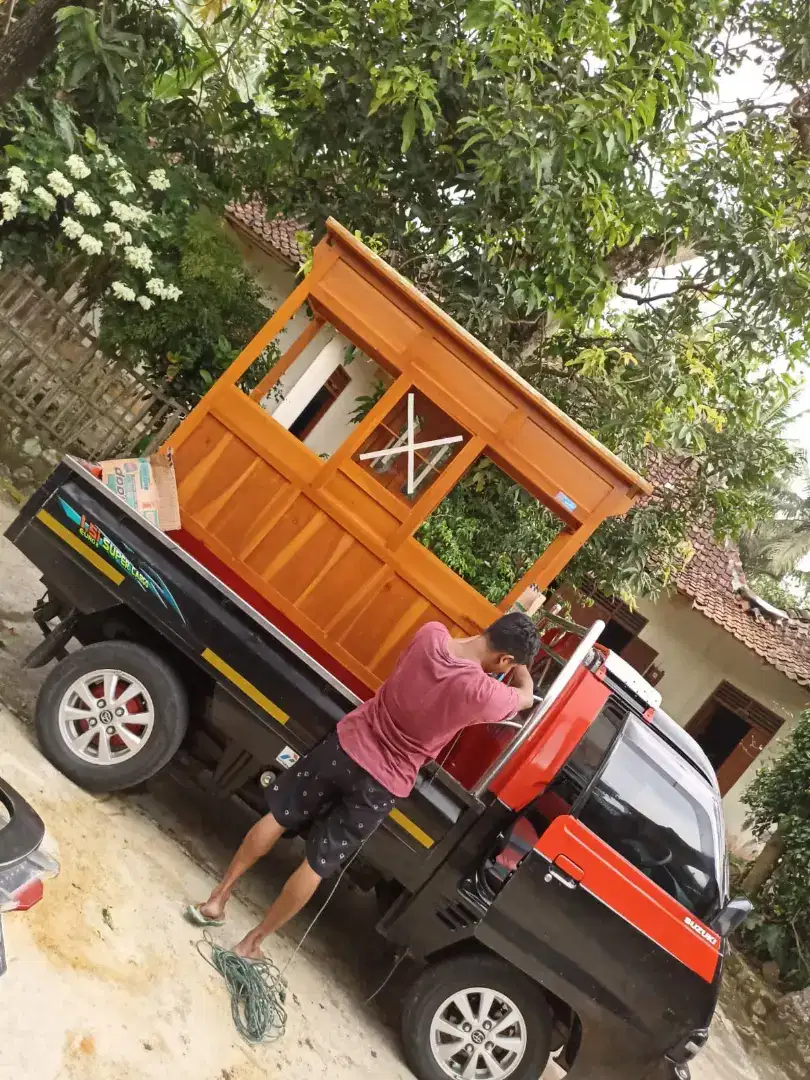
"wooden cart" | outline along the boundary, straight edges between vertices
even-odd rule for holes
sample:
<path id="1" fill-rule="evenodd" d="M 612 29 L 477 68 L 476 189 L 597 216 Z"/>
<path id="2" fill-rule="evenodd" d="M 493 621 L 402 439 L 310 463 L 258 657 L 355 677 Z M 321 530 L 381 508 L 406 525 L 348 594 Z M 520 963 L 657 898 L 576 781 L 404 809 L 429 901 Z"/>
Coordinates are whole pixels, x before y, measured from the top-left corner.
<path id="1" fill-rule="evenodd" d="M 442 620 L 454 634 L 474 634 L 509 608 L 530 584 L 545 589 L 605 518 L 624 513 L 650 486 L 335 221 L 330 219 L 309 273 L 167 441 L 175 457 L 183 530 L 175 538 L 364 698 L 378 686 L 415 630 L 427 620 Z M 558 517 L 562 531 L 496 608 L 414 537 L 420 525 L 483 454 Z M 301 440 L 312 431 L 312 417 L 294 427 L 317 396 L 341 392 L 334 379 L 349 342 L 384 373 L 389 386 L 360 421 L 349 425 L 330 455 L 319 455 Z M 244 389 L 251 370 L 288 323 L 302 310 L 309 316 L 304 328 L 263 378 L 250 390 Z M 313 355 L 284 401 L 276 400 L 285 375 L 307 352 Z"/>

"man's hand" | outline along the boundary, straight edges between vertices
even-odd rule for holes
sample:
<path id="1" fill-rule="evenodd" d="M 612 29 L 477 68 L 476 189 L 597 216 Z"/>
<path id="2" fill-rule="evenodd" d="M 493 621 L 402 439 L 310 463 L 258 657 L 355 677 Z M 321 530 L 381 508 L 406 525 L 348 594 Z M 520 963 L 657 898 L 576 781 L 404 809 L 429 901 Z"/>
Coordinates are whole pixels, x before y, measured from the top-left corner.
<path id="1" fill-rule="evenodd" d="M 519 692 L 520 698 L 520 703 L 518 707 L 518 711 L 522 711 L 528 708 L 533 704 L 534 696 L 534 689 L 532 677 L 528 669 L 525 665 L 517 665 L 511 669 L 509 677 L 510 684 Z"/>

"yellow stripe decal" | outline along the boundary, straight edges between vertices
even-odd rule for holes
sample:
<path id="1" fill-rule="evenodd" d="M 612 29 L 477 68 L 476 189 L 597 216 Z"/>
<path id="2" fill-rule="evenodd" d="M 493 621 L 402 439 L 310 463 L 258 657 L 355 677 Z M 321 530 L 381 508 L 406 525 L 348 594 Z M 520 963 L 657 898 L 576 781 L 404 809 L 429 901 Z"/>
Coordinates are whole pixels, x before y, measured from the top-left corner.
<path id="1" fill-rule="evenodd" d="M 124 579 L 124 575 L 113 567 L 92 548 L 58 521 L 47 510 L 41 510 L 36 515 L 37 519 L 80 555 L 93 565 L 96 569 L 118 586 Z"/>
<path id="2" fill-rule="evenodd" d="M 397 809 L 390 811 L 390 818 L 399 826 L 425 847 L 429 848 L 433 846 L 434 842 L 432 838 L 410 819 L 403 814 Z"/>
<path id="3" fill-rule="evenodd" d="M 282 725 L 288 722 L 289 716 L 230 665 L 210 649 L 206 648 L 202 654 L 202 658 L 227 678 L 247 696 L 257 704 Z"/>

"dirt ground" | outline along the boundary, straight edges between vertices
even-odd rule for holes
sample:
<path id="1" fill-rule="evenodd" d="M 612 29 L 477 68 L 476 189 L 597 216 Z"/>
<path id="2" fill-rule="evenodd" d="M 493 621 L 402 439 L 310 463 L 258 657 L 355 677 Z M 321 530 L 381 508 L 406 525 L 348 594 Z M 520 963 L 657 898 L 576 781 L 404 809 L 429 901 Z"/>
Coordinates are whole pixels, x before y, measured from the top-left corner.
<path id="1" fill-rule="evenodd" d="M 27 914 L 7 916 L 5 926 L 10 970 L 0 982 L 0 1080 L 151 1080 L 171 1075 L 174 1080 L 326 1080 L 408 1080 L 397 1036 L 398 1010 L 410 974 L 402 969 L 371 1006 L 364 1002 L 389 971 L 392 957 L 386 944 L 368 931 L 376 918 L 373 898 L 342 884 L 288 972 L 290 1018 L 287 1033 L 280 1042 L 251 1049 L 236 1036 L 222 983 L 194 949 L 201 934 L 182 921 L 183 906 L 204 897 L 251 819 L 236 801 L 216 802 L 198 790 L 180 763 L 139 795 L 95 797 L 81 791 L 50 767 L 37 751 L 29 723 L 37 688 L 45 672 L 21 670 L 20 660 L 40 638 L 31 620 L 21 618 L 41 591 L 34 569 L 0 537 L 0 773 L 30 800 L 49 826 L 49 845 L 62 863 L 61 876 L 46 884 L 45 899 Z M 761 1047 L 746 1047 L 724 1014 L 719 1013 L 707 1049 L 694 1066 L 694 1080 L 787 1080 Z M 294 842 L 250 875 L 233 904 L 228 927 L 215 931 L 220 944 L 230 944 L 254 923 L 300 855 Z M 320 904 L 317 900 L 272 943 L 272 957 L 283 967 Z M 17 511 L 0 493 L 0 534 Z M 552 1064 L 542 1080 L 562 1075 Z"/>

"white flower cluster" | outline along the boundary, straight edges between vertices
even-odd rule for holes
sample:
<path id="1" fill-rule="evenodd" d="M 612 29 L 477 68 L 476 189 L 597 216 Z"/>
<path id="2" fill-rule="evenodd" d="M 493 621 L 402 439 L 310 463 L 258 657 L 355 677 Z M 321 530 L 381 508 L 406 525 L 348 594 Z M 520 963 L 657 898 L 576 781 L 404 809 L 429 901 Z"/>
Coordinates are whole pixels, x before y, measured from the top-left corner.
<path id="1" fill-rule="evenodd" d="M 137 298 L 137 303 L 141 306 L 143 310 L 147 311 L 154 306 L 154 301 L 147 296 L 143 295 L 139 295 Z"/>
<path id="2" fill-rule="evenodd" d="M 46 210 L 53 211 L 56 206 L 56 199 L 47 189 L 41 186 L 38 186 L 33 189 L 33 194 L 40 202 Z"/>
<path id="3" fill-rule="evenodd" d="M 154 190 L 163 191 L 167 190 L 170 186 L 170 182 L 164 169 L 157 169 L 150 172 L 147 177 L 147 181 Z"/>
<path id="4" fill-rule="evenodd" d="M 122 282 L 118 281 L 114 281 L 111 286 L 111 290 L 117 298 L 130 302 L 134 302 L 136 298 L 136 294 L 134 289 Z"/>
<path id="5" fill-rule="evenodd" d="M 60 172 L 55 170 L 47 175 L 47 181 L 52 191 L 57 195 L 66 197 L 72 194 L 74 190 L 72 183 Z"/>
<path id="6" fill-rule="evenodd" d="M 176 285 L 168 285 L 160 278 L 152 278 L 147 281 L 146 288 L 149 293 L 161 299 L 166 299 L 176 302 L 183 293 Z"/>
<path id="7" fill-rule="evenodd" d="M 93 256 L 100 255 L 103 249 L 103 245 L 101 240 L 86 233 L 79 239 L 79 247 L 87 254 Z"/>
<path id="8" fill-rule="evenodd" d="M 137 247 L 128 245 L 125 249 L 125 257 L 127 262 L 135 268 L 147 272 L 152 271 L 152 252 L 145 244 Z"/>
<path id="9" fill-rule="evenodd" d="M 7 171 L 6 176 L 8 180 L 11 191 L 14 192 L 25 193 L 28 189 L 28 182 L 27 175 L 23 169 L 18 166 L 11 166 Z"/>
<path id="10" fill-rule="evenodd" d="M 81 223 L 70 217 L 66 216 L 62 221 L 61 228 L 70 239 L 78 240 L 84 233 L 84 228 Z"/>
<path id="11" fill-rule="evenodd" d="M 65 163 L 70 175 L 75 179 L 84 179 L 90 175 L 91 171 L 89 167 L 80 156 L 76 154 L 72 154 L 67 159 Z"/>
<path id="12" fill-rule="evenodd" d="M 0 204 L 3 208 L 2 221 L 9 221 L 16 217 L 21 205 L 21 200 L 15 191 L 8 191 L 0 194 Z"/>
<path id="13" fill-rule="evenodd" d="M 128 173 L 122 169 L 113 176 L 113 184 L 120 195 L 124 197 L 130 195 L 136 191 L 136 187 Z"/>
<path id="14" fill-rule="evenodd" d="M 140 227 L 146 224 L 151 216 L 149 211 L 135 205 L 120 203 L 122 202 L 114 200 L 110 203 L 112 214 L 122 222 Z"/>
<path id="15" fill-rule="evenodd" d="M 99 206 L 88 193 L 81 191 L 77 191 L 74 197 L 74 204 L 77 212 L 86 216 L 95 217 L 99 215 L 101 211 Z"/>

